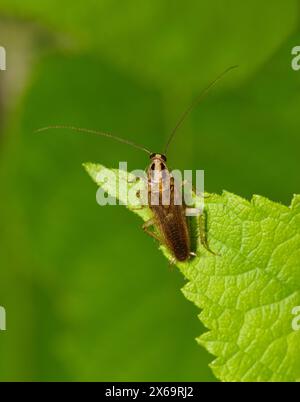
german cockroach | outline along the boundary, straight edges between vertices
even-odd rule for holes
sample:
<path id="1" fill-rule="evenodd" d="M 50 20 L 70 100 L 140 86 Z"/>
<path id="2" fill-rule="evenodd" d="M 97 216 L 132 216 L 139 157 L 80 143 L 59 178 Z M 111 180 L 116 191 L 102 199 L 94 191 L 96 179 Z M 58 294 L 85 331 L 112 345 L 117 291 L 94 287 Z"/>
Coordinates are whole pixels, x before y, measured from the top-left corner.
<path id="1" fill-rule="evenodd" d="M 100 135 L 134 147 L 143 151 L 149 154 L 151 162 L 147 170 L 148 196 L 148 205 L 151 210 L 153 215 L 151 219 L 144 223 L 143 230 L 148 234 L 153 237 L 166 246 L 172 255 L 174 261 L 185 261 L 196 255 L 194 251 L 191 247 L 191 235 L 189 229 L 187 214 L 188 209 L 184 202 L 175 202 L 180 193 L 177 185 L 175 185 L 174 177 L 167 167 L 167 159 L 166 154 L 170 144 L 177 130 L 191 110 L 198 104 L 212 87 L 228 72 L 237 66 L 232 66 L 225 71 L 207 87 L 183 114 L 174 128 L 167 142 L 164 153 L 154 153 L 146 148 L 131 141 L 106 133 L 93 130 L 63 125 L 47 126 L 36 131 L 40 132 L 50 129 L 66 129 Z M 214 254 L 210 249 L 206 240 L 205 227 L 202 212 L 199 211 L 199 235 L 201 244 L 209 251 Z M 159 200 L 153 204 L 153 198 Z M 163 197 L 166 193 L 169 197 Z M 157 230 L 151 230 L 152 227 Z M 167 198 L 168 202 L 164 202 Z"/>

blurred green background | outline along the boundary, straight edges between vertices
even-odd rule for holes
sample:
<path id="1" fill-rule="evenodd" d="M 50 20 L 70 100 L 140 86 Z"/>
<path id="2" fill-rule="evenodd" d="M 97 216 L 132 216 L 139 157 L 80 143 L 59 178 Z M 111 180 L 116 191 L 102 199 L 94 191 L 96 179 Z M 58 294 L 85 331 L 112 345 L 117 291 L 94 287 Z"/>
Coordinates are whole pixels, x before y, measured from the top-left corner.
<path id="1" fill-rule="evenodd" d="M 1 187 L 0 208 L 0 304 L 7 310 L 7 332 L 0 332 L 0 380 L 75 380 L 216 381 L 207 365 L 213 358 L 193 340 L 204 330 L 196 315 L 200 312 L 179 292 L 185 281 L 175 268 L 170 268 L 154 242 L 142 232 L 140 220 L 123 207 L 98 207 L 95 201 L 96 188 L 81 166 L 82 162 L 93 161 L 117 168 L 119 161 L 128 161 L 129 169 L 145 167 L 148 161 L 144 154 L 121 144 L 91 136 L 59 131 L 35 135 L 32 130 L 45 125 L 61 123 L 109 131 L 145 145 L 154 151 L 160 151 L 179 114 L 205 86 L 227 67 L 238 63 L 239 68 L 226 77 L 188 118 L 170 149 L 169 160 L 172 168 L 205 169 L 206 191 L 220 192 L 224 189 L 248 198 L 255 192 L 288 205 L 293 193 L 299 193 L 300 145 L 300 73 L 291 69 L 291 48 L 300 44 L 299 0 L 278 1 L 162 0 L 80 0 L 76 2 L 69 0 L 2 0 L 0 7 L 0 44 L 7 50 L 7 72 L 0 71 L 0 172 Z"/>

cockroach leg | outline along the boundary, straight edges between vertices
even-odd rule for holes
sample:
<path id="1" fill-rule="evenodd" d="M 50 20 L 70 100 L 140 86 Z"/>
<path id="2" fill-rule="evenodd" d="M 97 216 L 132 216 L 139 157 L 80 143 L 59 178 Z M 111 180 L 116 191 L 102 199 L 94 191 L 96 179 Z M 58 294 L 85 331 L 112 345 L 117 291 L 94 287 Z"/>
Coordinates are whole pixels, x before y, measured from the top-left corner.
<path id="1" fill-rule="evenodd" d="M 211 253 L 216 256 L 219 255 L 210 249 L 207 239 L 206 234 L 206 227 L 205 216 L 203 212 L 199 215 L 199 233 L 200 241 L 204 248 Z"/>
<path id="2" fill-rule="evenodd" d="M 149 229 L 150 227 L 155 225 L 155 220 L 152 218 L 150 219 L 144 223 L 142 227 L 145 233 L 146 233 L 150 236 L 157 240 L 161 243 L 164 243 L 162 239 L 154 232 Z"/>

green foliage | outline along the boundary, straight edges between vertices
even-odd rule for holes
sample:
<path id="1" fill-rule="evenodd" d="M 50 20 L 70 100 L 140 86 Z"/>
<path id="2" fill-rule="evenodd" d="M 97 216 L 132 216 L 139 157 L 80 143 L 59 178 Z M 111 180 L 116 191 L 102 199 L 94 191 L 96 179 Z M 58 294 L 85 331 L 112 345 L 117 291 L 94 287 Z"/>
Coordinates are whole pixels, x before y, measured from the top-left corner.
<path id="1" fill-rule="evenodd" d="M 300 332 L 292 329 L 292 309 L 300 304 L 300 196 L 295 196 L 290 207 L 272 202 L 262 196 L 254 196 L 250 202 L 226 191 L 220 196 L 211 194 L 205 202 L 208 222 L 208 237 L 211 247 L 219 253 L 215 257 L 203 249 L 198 250 L 198 257 L 190 262 L 179 263 L 178 267 L 189 282 L 183 288 L 184 295 L 203 310 L 199 317 L 209 331 L 198 338 L 198 342 L 207 348 L 209 352 L 217 357 L 211 365 L 216 376 L 223 381 L 296 381 L 300 379 L 300 365 L 299 354 Z M 111 196 L 116 197 L 116 188 L 112 182 L 99 180 L 99 173 L 106 173 L 110 172 L 100 165 L 86 164 L 85 168 L 96 183 Z M 152 216 L 149 208 L 134 211 L 146 220 Z M 127 179 L 125 173 L 121 172 L 117 188 L 123 188 Z M 124 189 L 118 196 L 121 202 L 126 202 L 126 193 Z M 132 209 L 130 203 L 127 208 Z"/>
<path id="2" fill-rule="evenodd" d="M 0 380 L 17 380 L 188 381 L 216 381 L 207 364 L 213 359 L 206 350 L 190 340 L 205 329 L 196 317 L 197 307 L 185 300 L 178 291 L 184 280 L 178 270 L 171 270 L 146 235 L 141 234 L 140 220 L 121 207 L 101 208 L 95 203 L 94 187 L 80 167 L 84 160 L 100 160 L 103 165 L 118 167 L 118 161 L 128 160 L 129 170 L 146 167 L 145 155 L 105 139 L 58 131 L 38 136 L 33 133 L 36 128 L 50 124 L 62 123 L 108 131 L 145 145 L 154 151 L 160 151 L 178 116 L 204 87 L 229 65 L 238 64 L 240 68 L 224 79 L 189 117 L 173 142 L 168 157 L 171 167 L 182 169 L 205 169 L 207 191 L 219 193 L 225 188 L 248 199 L 255 192 L 288 205 L 293 191 L 299 193 L 300 104 L 299 75 L 290 68 L 291 48 L 299 43 L 298 0 L 276 0 L 269 4 L 257 1 L 242 3 L 238 0 L 224 2 L 151 0 L 140 1 L 94 0 L 78 1 L 0 0 L 1 30 L 10 27 L 1 44 L 7 47 L 8 70 L 1 75 L 0 105 L 9 97 L 10 114 L 1 115 L 0 152 L 0 305 L 7 307 L 8 331 L 0 334 Z"/>

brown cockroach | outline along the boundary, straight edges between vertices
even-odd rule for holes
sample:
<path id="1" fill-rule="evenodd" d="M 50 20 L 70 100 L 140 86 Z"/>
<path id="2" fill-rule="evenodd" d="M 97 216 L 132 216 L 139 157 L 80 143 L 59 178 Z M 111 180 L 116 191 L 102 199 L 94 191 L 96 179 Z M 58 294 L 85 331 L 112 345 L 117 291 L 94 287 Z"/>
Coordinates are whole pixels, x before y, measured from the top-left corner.
<path id="1" fill-rule="evenodd" d="M 190 106 L 183 114 L 174 128 L 167 142 L 164 153 L 153 153 L 146 148 L 131 141 L 106 133 L 93 130 L 63 125 L 48 126 L 37 130 L 39 132 L 51 129 L 66 129 L 100 135 L 134 147 L 143 151 L 150 155 L 151 162 L 147 170 L 148 194 L 148 205 L 153 214 L 152 218 L 143 224 L 143 230 L 148 234 L 166 246 L 173 256 L 172 262 L 178 261 L 183 262 L 197 255 L 191 248 L 191 237 L 189 229 L 187 214 L 188 209 L 183 201 L 179 204 L 174 201 L 178 195 L 179 190 L 175 183 L 174 178 L 168 168 L 166 154 L 169 146 L 177 130 L 191 110 L 198 104 L 212 87 L 228 72 L 237 66 L 232 66 L 226 70 L 210 84 Z M 199 218 L 199 235 L 201 244 L 209 251 L 214 254 L 209 248 L 205 231 L 205 225 L 202 212 L 198 214 Z M 163 202 L 164 194 L 168 193 L 169 202 Z M 152 199 L 157 197 L 158 202 L 153 204 Z M 151 231 L 151 227 L 157 229 Z"/>
<path id="2" fill-rule="evenodd" d="M 175 184 L 174 179 L 167 166 L 166 162 L 167 160 L 164 154 L 154 153 L 150 155 L 151 162 L 147 170 L 148 186 L 148 204 L 154 216 L 151 219 L 144 223 L 143 228 L 146 233 L 155 238 L 167 247 L 171 252 L 174 260 L 181 261 L 185 261 L 195 254 L 191 249 L 190 235 L 186 213 L 186 207 L 183 202 L 178 205 L 175 201 L 177 197 L 178 188 Z M 159 234 L 150 230 L 151 226 L 156 227 Z M 157 205 L 153 205 L 152 199 L 158 197 Z M 169 200 L 169 202 L 163 202 L 164 194 L 168 196 L 164 198 Z"/>

